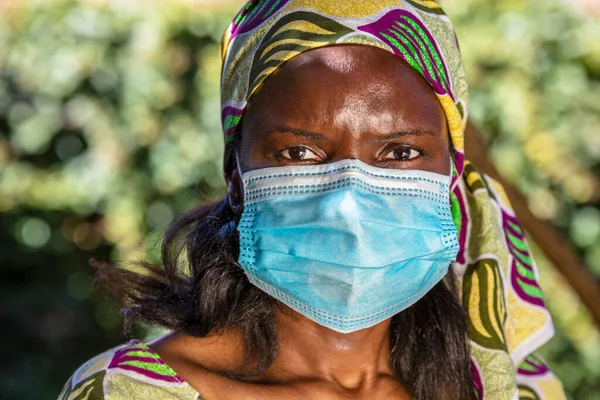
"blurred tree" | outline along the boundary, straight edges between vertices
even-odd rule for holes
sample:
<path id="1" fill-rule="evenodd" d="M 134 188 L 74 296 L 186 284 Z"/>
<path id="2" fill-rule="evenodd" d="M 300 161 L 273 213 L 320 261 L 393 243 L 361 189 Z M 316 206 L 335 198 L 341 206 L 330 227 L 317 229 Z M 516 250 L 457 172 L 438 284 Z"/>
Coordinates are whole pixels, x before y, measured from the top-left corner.
<path id="1" fill-rule="evenodd" d="M 600 51 L 598 14 L 586 13 L 579 3 L 553 0 L 543 2 L 506 0 L 502 2 L 477 0 L 447 1 L 443 5 L 456 26 L 470 85 L 470 99 L 469 108 L 471 119 L 483 135 L 493 162 L 504 177 L 513 182 L 527 198 L 530 210 L 540 219 L 552 222 L 574 246 L 596 277 L 600 277 L 600 210 L 599 206 L 600 148 Z M 535 253 L 540 268 L 542 286 L 557 329 L 557 337 L 544 349 L 548 360 L 575 399 L 600 400 L 600 336 L 590 317 L 570 288 L 539 251 Z"/>
<path id="2" fill-rule="evenodd" d="M 1 294 L 3 359 L 11 361 L 0 374 L 0 398 L 55 398 L 69 374 L 90 356 L 124 340 L 117 306 L 104 293 L 93 292 L 88 259 L 133 260 L 143 256 L 156 260 L 157 249 L 154 244 L 174 214 L 222 191 L 219 89 L 218 41 L 234 10 L 218 13 L 183 4 L 145 6 L 128 2 L 97 4 L 68 1 L 41 5 L 25 4 L 3 9 L 0 18 L 0 204 L 0 265 L 2 269 Z"/>
<path id="3" fill-rule="evenodd" d="M 9 360 L 0 374 L 0 398 L 52 399 L 72 371 L 89 357 L 123 340 L 116 306 L 105 294 L 93 290 L 87 259 L 94 257 L 119 262 L 145 257 L 157 261 L 156 242 L 175 213 L 222 193 L 218 41 L 240 1 L 215 2 L 166 2 L 145 6 L 136 2 L 62 1 L 46 3 L 26 3 L 3 8 L 0 17 L 0 265 L 2 272 L 0 308 L 3 359 Z M 560 0 L 536 1 L 448 0 L 443 4 L 457 27 L 471 83 L 471 117 L 482 130 L 497 168 L 523 191 L 534 214 L 559 226 L 592 269 L 600 277 L 600 213 L 597 187 L 600 170 L 600 46 L 598 21 Z M 543 258 L 539 258 L 543 285 L 559 334 L 544 352 L 574 399 L 600 400 L 600 337 L 586 312 L 564 281 Z"/>

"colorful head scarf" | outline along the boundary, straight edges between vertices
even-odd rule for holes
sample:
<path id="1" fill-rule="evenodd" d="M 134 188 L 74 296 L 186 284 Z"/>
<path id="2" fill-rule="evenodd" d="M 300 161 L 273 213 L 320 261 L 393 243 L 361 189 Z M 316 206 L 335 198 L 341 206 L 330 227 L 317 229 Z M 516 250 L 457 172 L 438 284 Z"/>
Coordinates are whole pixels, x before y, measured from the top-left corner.
<path id="1" fill-rule="evenodd" d="M 232 161 L 232 141 L 248 101 L 265 79 L 285 62 L 303 52 L 320 47 L 341 44 L 357 44 L 377 47 L 400 57 L 421 74 L 436 94 L 445 112 L 456 158 L 451 199 L 454 218 L 459 232 L 460 250 L 453 268 L 459 280 L 459 295 L 468 318 L 474 379 L 479 399 L 497 400 L 528 399 L 565 399 L 560 383 L 533 352 L 548 340 L 554 332 L 550 316 L 544 306 L 536 268 L 528 247 L 523 229 L 517 220 L 504 191 L 498 183 L 477 171 L 464 157 L 464 134 L 467 118 L 467 83 L 456 36 L 451 22 L 434 0 L 251 0 L 243 8 L 226 31 L 222 41 L 222 120 L 226 144 L 225 165 L 228 170 Z"/>

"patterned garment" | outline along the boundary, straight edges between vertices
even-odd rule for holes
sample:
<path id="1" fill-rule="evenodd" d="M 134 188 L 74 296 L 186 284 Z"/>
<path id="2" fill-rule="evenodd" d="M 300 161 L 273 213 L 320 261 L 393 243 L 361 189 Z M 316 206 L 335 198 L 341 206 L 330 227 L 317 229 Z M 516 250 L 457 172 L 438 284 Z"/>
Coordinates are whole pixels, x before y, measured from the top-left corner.
<path id="1" fill-rule="evenodd" d="M 546 309 L 538 282 L 538 274 L 523 231 L 501 186 L 490 178 L 480 173 L 464 157 L 463 136 L 467 119 L 467 88 L 466 77 L 454 29 L 450 21 L 436 2 L 428 0 L 251 0 L 243 8 L 226 31 L 222 41 L 222 120 L 226 143 L 225 164 L 228 168 L 232 160 L 232 141 L 248 101 L 264 80 L 285 62 L 303 52 L 320 47 L 338 44 L 356 44 L 374 46 L 397 55 L 418 71 L 433 89 L 445 111 L 451 137 L 457 156 L 452 188 L 452 212 L 459 232 L 460 252 L 453 267 L 459 279 L 462 304 L 468 315 L 473 371 L 478 398 L 489 400 L 534 399 L 565 399 L 562 386 L 540 359 L 532 353 L 550 339 L 554 332 L 550 316 Z"/>
<path id="2" fill-rule="evenodd" d="M 66 384 L 62 392 L 59 396 L 59 400 L 149 400 L 162 399 L 185 400 L 203 400 L 203 398 L 152 350 L 140 341 L 135 340 L 123 345 L 112 349 L 95 357 L 81 366 Z"/>

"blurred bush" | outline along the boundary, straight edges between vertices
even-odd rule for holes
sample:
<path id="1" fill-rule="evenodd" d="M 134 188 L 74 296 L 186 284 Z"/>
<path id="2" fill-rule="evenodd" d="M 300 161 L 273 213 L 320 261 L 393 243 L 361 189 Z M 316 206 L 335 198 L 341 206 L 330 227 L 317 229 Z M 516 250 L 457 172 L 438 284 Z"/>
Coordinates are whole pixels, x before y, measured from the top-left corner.
<path id="1" fill-rule="evenodd" d="M 157 241 L 174 214 L 223 193 L 219 99 L 219 38 L 241 1 L 203 3 L 163 2 L 145 6 L 135 2 L 90 2 L 60 1 L 3 6 L 0 18 L 0 240 L 2 350 L 3 370 L 0 374 L 0 398 L 52 399 L 75 367 L 93 355 L 124 340 L 116 306 L 104 293 L 93 290 L 87 260 L 92 257 L 119 262 L 145 257 L 157 261 Z M 541 218 L 551 220 L 578 249 L 596 275 L 600 277 L 600 218 L 598 178 L 600 171 L 600 33 L 598 20 L 559 0 L 537 1 L 448 0 L 443 4 L 456 25 L 471 82 L 470 115 L 483 132 L 497 167 L 527 195 L 532 210 Z M 581 304 L 555 270 L 538 255 L 543 287 L 558 330 L 556 337 L 544 353 L 575 399 L 600 400 L 600 336 Z"/>
<path id="2" fill-rule="evenodd" d="M 504 176 L 513 182 L 527 198 L 529 207 L 538 218 L 551 221 L 579 252 L 597 278 L 600 275 L 600 15 L 591 13 L 592 9 L 585 9 L 582 1 L 517 1 L 449 0 L 442 3 L 456 27 L 470 85 L 469 115 L 487 141 L 491 158 Z M 563 279 L 537 250 L 536 252 L 542 286 L 557 329 L 557 335 L 543 351 L 550 364 L 574 399 L 600 400 L 600 335 L 588 313 Z M 598 11 L 599 3 L 587 2 Z"/>
<path id="3" fill-rule="evenodd" d="M 219 39 L 233 11 L 209 12 L 201 6 L 163 3 L 145 6 L 130 2 L 98 3 L 57 2 L 38 5 L 27 3 L 2 9 L 0 20 L 0 181 L 1 241 L 0 253 L 3 360 L 12 360 L 0 374 L 0 398 L 54 399 L 68 376 L 88 357 L 124 340 L 117 308 L 107 295 L 93 291 L 87 259 L 132 260 L 144 256 L 156 260 L 157 248 L 153 245 L 175 213 L 222 192 L 219 87 Z"/>

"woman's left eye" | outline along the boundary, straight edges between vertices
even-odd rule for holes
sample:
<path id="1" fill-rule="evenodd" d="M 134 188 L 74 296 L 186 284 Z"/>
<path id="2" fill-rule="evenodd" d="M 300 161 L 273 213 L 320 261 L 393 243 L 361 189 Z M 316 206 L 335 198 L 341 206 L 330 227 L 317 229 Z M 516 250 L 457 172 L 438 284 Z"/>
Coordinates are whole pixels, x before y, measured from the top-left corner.
<path id="1" fill-rule="evenodd" d="M 407 161 L 415 158 L 421 155 L 421 152 L 413 148 L 406 146 L 402 146 L 396 148 L 384 156 L 384 159 L 388 160 L 392 160 Z"/>

